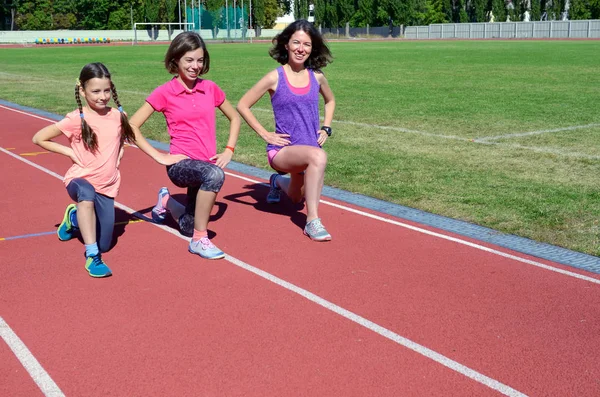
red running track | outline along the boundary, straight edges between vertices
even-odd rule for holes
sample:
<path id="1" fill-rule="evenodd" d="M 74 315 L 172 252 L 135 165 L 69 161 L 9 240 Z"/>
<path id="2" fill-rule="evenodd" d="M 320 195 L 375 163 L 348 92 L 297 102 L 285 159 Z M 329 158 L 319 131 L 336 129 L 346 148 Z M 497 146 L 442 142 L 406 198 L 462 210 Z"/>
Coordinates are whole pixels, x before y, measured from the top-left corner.
<path id="1" fill-rule="evenodd" d="M 105 257 L 115 276 L 105 279 L 91 279 L 83 267 L 83 247 L 79 241 L 59 242 L 54 233 L 17 239 L 11 237 L 54 231 L 69 200 L 61 181 L 48 172 L 64 175 L 70 161 L 58 155 L 45 153 L 31 142 L 32 134 L 50 122 L 0 106 L 0 156 L 3 170 L 0 180 L 5 192 L 0 198 L 0 265 L 3 273 L 0 282 L 0 395 L 15 396 L 53 395 L 84 396 L 475 396 L 499 395 L 600 396 L 600 367 L 596 356 L 600 348 L 600 277 L 423 226 L 378 214 L 327 199 L 319 211 L 334 239 L 328 243 L 314 243 L 301 234 L 305 215 L 286 202 L 273 206 L 263 204 L 267 189 L 260 180 L 230 172 L 216 205 L 210 227 L 215 243 L 229 255 L 226 260 L 208 261 L 187 253 L 187 241 L 171 228 L 142 221 L 117 225 L 118 243 Z M 185 193 L 171 185 L 164 170 L 136 148 L 128 147 L 122 163 L 123 185 L 117 201 L 125 208 L 148 214 L 160 186 L 168 186 L 176 195 Z M 122 209 L 117 209 L 118 221 L 135 219 Z M 15 353 L 19 340 L 28 352 Z"/>

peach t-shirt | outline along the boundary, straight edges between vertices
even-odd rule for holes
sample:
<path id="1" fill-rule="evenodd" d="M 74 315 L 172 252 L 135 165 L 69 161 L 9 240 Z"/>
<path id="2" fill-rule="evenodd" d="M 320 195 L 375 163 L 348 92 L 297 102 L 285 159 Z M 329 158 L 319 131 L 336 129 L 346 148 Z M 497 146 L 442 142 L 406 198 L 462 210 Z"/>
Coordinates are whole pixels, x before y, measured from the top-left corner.
<path id="1" fill-rule="evenodd" d="M 81 121 L 79 110 L 68 113 L 63 120 L 59 121 L 56 125 L 69 140 L 71 147 L 74 151 L 77 158 L 84 166 L 83 168 L 76 164 L 71 165 L 63 180 L 66 187 L 74 178 L 84 178 L 95 188 L 96 192 L 113 198 L 117 196 L 119 190 L 121 178 L 117 165 L 119 153 L 121 146 L 121 127 L 120 112 L 112 107 L 107 114 L 103 116 L 84 108 L 84 116 L 87 123 L 96 134 L 99 148 L 95 154 L 86 149 L 81 138 Z"/>

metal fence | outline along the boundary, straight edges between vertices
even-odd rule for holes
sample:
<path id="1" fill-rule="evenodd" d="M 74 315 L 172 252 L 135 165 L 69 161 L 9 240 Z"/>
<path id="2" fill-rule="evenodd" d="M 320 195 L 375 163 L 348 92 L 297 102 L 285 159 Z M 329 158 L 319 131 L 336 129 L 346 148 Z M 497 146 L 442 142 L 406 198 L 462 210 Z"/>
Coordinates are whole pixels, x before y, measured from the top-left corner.
<path id="1" fill-rule="evenodd" d="M 427 26 L 410 26 L 405 28 L 404 39 L 505 39 L 538 38 L 600 38 L 600 20 L 575 20 L 573 21 L 547 21 L 491 23 L 434 24 Z"/>
<path id="2" fill-rule="evenodd" d="M 396 38 L 401 36 L 401 26 L 386 26 L 372 27 L 368 26 L 360 28 L 356 27 L 351 27 L 347 23 L 345 27 L 333 28 L 329 28 L 319 27 L 320 32 L 327 35 L 330 37 L 343 38 L 376 37 L 380 37 L 384 38 L 389 37 Z"/>

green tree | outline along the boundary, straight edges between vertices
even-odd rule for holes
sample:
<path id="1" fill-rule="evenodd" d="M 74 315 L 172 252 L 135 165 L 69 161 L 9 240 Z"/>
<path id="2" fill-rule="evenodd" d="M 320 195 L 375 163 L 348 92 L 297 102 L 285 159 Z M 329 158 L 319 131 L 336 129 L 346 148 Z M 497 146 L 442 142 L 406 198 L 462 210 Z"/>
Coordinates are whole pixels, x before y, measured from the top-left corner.
<path id="1" fill-rule="evenodd" d="M 219 30 L 219 27 L 223 18 L 223 8 L 225 5 L 225 0 L 206 0 L 206 7 L 209 14 L 212 20 L 212 24 L 213 38 L 216 38 Z M 257 1 L 259 2 L 253 3 L 257 6 L 260 6 L 256 3 L 260 3 L 261 0 Z"/>
<path id="2" fill-rule="evenodd" d="M 294 15 L 296 19 L 306 19 L 308 18 L 309 4 L 308 0 L 296 0 L 294 3 Z M 281 6 L 282 12 L 287 13 L 285 12 L 286 10 L 282 7 Z"/>
<path id="3" fill-rule="evenodd" d="M 20 30 L 50 30 L 54 29 L 52 15 L 53 10 L 52 5 L 49 0 L 33 0 L 23 2 L 18 5 L 16 21 L 17 25 Z"/>
<path id="4" fill-rule="evenodd" d="M 255 2 L 253 2 L 253 19 L 255 26 L 257 30 L 257 35 L 260 35 L 260 31 L 262 28 L 269 29 L 273 27 L 277 18 L 279 15 L 280 9 L 277 0 L 258 0 Z"/>
<path id="5" fill-rule="evenodd" d="M 487 0 L 473 0 L 471 3 L 471 8 L 470 17 L 471 21 L 476 22 L 487 22 Z"/>
<path id="6" fill-rule="evenodd" d="M 325 1 L 323 0 L 314 0 L 314 9 L 315 21 L 315 25 L 319 26 L 324 24 L 325 14 Z"/>
<path id="7" fill-rule="evenodd" d="M 101 30 L 106 29 L 110 13 L 111 7 L 113 5 L 111 0 L 79 0 L 77 9 L 78 13 L 77 17 L 79 26 L 85 29 L 96 30 Z"/>
<path id="8" fill-rule="evenodd" d="M 339 20 L 340 25 L 343 26 L 350 21 L 355 12 L 355 7 L 354 0 L 337 0 L 337 13 Z"/>
<path id="9" fill-rule="evenodd" d="M 570 0 L 569 16 L 570 20 L 582 20 L 591 19 L 591 13 L 588 2 L 584 0 Z"/>
<path id="10" fill-rule="evenodd" d="M 425 8 L 424 12 L 419 12 L 421 23 L 425 25 L 443 23 L 449 22 L 446 15 L 444 11 L 444 7 L 443 0 L 427 0 L 425 3 Z"/>
<path id="11" fill-rule="evenodd" d="M 465 0 L 455 0 L 455 4 L 453 16 L 453 21 L 456 23 L 465 23 L 470 21 L 466 12 L 465 4 Z"/>
<path id="12" fill-rule="evenodd" d="M 591 18 L 594 19 L 600 19 L 600 0 L 590 0 L 589 3 L 589 9 L 591 14 Z"/>
<path id="13" fill-rule="evenodd" d="M 541 17 L 541 7 L 540 0 L 531 0 L 531 11 L 530 9 L 531 14 L 530 19 L 533 21 L 539 21 Z"/>
<path id="14" fill-rule="evenodd" d="M 165 13 L 164 20 L 171 23 L 175 21 L 177 16 L 175 11 L 176 11 L 178 4 L 178 0 L 164 0 Z M 167 26 L 168 34 L 168 38 L 170 42 L 171 37 L 174 27 L 172 24 Z"/>
<path id="15" fill-rule="evenodd" d="M 337 8 L 336 3 L 335 5 L 336 0 L 325 0 L 325 26 L 330 28 L 339 27 L 339 19 L 337 13 Z"/>
<path id="16" fill-rule="evenodd" d="M 373 26 L 374 21 L 375 17 L 375 13 L 374 0 L 358 0 L 358 11 L 362 17 L 362 26 L 368 25 Z"/>
<path id="17" fill-rule="evenodd" d="M 506 20 L 506 15 L 507 17 L 506 10 L 504 0 L 492 0 L 491 9 L 495 19 L 495 22 L 505 22 Z"/>
<path id="18" fill-rule="evenodd" d="M 107 29 L 112 30 L 122 30 L 131 28 L 130 15 L 129 10 L 121 9 L 116 10 L 110 13 L 109 18 L 107 25 Z"/>

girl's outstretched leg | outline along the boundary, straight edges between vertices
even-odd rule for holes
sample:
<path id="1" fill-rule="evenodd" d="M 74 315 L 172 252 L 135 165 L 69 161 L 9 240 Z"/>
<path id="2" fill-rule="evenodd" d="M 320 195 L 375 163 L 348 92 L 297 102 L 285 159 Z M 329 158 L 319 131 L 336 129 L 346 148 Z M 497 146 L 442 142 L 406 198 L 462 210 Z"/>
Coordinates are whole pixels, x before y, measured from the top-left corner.
<path id="1" fill-rule="evenodd" d="M 185 212 L 185 207 L 180 203 L 171 197 L 170 193 L 167 187 L 163 187 L 159 190 L 157 203 L 152 210 L 152 218 L 154 222 L 159 223 L 163 223 L 166 217 L 167 212 L 170 212 L 173 218 L 178 222 L 180 218 Z"/>

